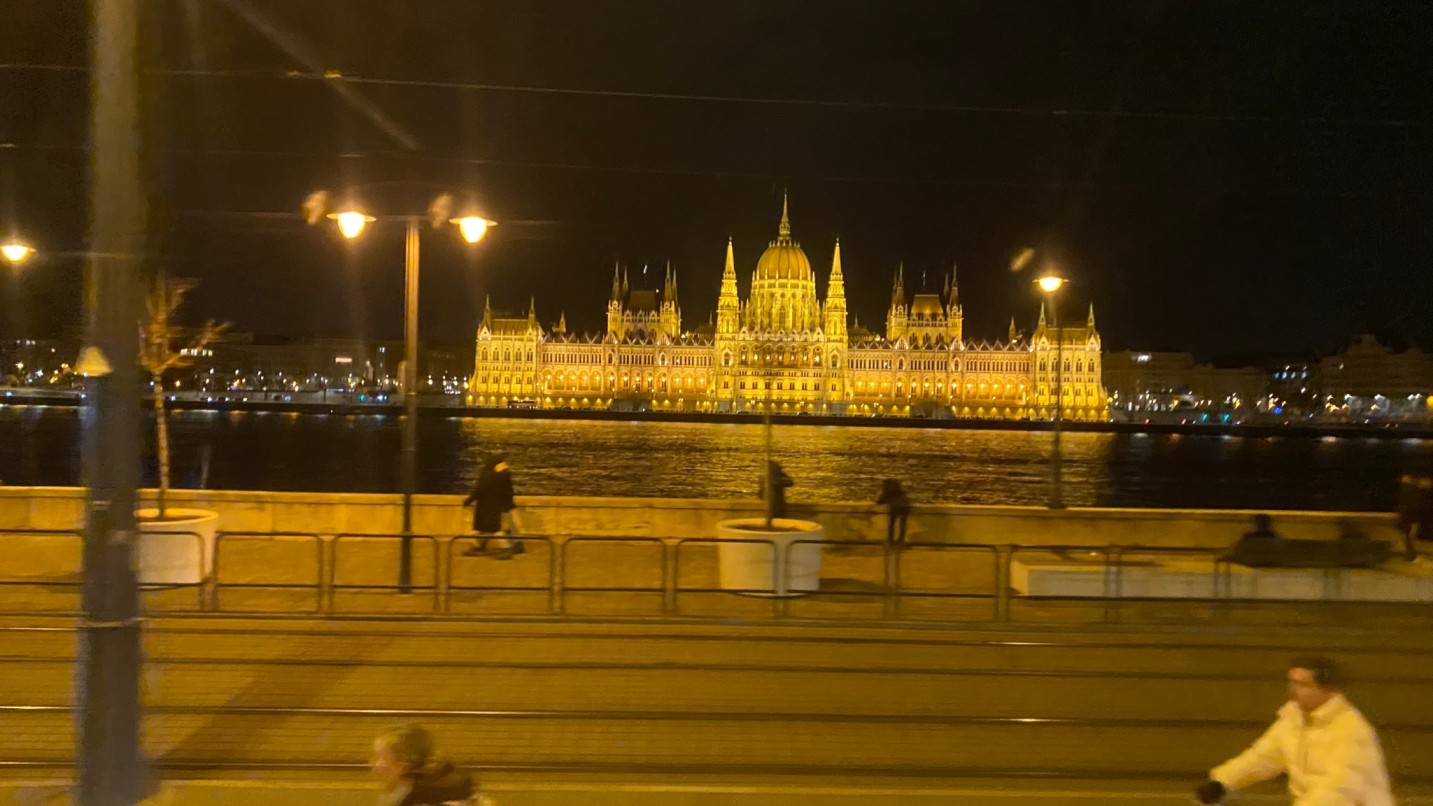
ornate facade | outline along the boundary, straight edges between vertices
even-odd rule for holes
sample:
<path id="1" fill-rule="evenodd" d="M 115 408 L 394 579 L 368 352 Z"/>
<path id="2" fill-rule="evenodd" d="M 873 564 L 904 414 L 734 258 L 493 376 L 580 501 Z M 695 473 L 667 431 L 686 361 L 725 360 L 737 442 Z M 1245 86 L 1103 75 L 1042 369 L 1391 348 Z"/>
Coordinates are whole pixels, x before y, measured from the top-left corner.
<path id="1" fill-rule="evenodd" d="M 475 369 L 469 382 L 468 402 L 473 405 L 734 412 L 773 412 L 1021 419 L 1048 419 L 1053 417 L 1058 355 L 1064 417 L 1077 420 L 1107 420 L 1107 399 L 1101 383 L 1101 344 L 1092 311 L 1079 326 L 1049 327 L 1043 307 L 1032 333 L 1021 334 L 1012 322 L 1005 342 L 967 341 L 957 281 L 953 271 L 938 293 L 917 293 L 907 302 L 902 269 L 896 273 L 884 337 L 857 326 L 849 329 L 839 240 L 834 247 L 825 300 L 818 299 L 815 274 L 801 245 L 793 239 L 785 201 L 777 235 L 757 261 L 746 300 L 739 297 L 733 245 L 729 239 L 714 322 L 691 331 L 683 331 L 675 274 L 668 265 L 663 291 L 632 289 L 620 268 L 614 274 L 605 334 L 569 334 L 564 318 L 549 330 L 539 325 L 532 303 L 525 317 L 502 317 L 486 309 L 477 331 Z"/>

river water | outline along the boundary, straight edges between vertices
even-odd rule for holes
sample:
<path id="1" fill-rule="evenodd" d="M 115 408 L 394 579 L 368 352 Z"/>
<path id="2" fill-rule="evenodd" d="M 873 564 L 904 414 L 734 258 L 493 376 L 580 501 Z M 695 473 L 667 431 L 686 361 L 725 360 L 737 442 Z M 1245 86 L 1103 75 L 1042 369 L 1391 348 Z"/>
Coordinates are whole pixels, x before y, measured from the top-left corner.
<path id="1" fill-rule="evenodd" d="M 1066 499 L 1070 505 L 1346 510 L 1391 510 L 1396 477 L 1405 469 L 1433 469 L 1433 441 L 1338 437 L 1240 437 L 1078 433 L 1064 435 Z M 426 417 L 420 421 L 420 492 L 464 492 L 486 450 L 504 450 L 512 466 L 519 494 L 736 498 L 754 496 L 765 443 L 761 425 Z M 1041 504 L 1049 492 L 1050 434 L 1042 432 L 789 425 L 773 428 L 773 455 L 795 480 L 791 501 L 872 500 L 883 477 L 901 478 L 917 503 Z M 387 492 L 397 490 L 400 421 L 395 416 L 183 411 L 172 414 L 173 484 L 177 487 L 303 491 Z M 70 407 L 0 406 L 0 482 L 12 485 L 72 485 L 80 482 L 80 411 Z M 152 455 L 146 473 L 154 478 Z"/>

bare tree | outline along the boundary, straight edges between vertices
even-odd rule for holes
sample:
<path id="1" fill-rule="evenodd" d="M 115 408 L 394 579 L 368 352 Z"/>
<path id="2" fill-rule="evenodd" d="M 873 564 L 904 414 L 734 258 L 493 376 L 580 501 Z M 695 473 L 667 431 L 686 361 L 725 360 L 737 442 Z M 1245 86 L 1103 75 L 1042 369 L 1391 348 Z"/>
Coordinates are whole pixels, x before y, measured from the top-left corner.
<path id="1" fill-rule="evenodd" d="M 181 346 L 184 330 L 174 322 L 174 315 L 182 304 L 184 295 L 196 285 L 194 280 L 169 279 L 160 274 L 146 300 L 146 320 L 140 325 L 140 363 L 151 376 L 156 433 L 156 453 L 159 463 L 157 509 L 160 520 L 166 517 L 166 495 L 169 488 L 170 472 L 168 426 L 162 377 L 167 371 L 191 366 L 195 357 L 227 329 L 229 323 L 217 324 L 210 319 Z"/>

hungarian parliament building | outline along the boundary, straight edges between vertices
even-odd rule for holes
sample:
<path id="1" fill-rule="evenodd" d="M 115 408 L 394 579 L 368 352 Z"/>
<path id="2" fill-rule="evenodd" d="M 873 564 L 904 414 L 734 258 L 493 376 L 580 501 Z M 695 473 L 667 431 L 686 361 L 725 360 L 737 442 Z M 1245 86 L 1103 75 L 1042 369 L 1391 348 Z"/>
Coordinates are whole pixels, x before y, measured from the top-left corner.
<path id="1" fill-rule="evenodd" d="M 1012 319 L 1005 341 L 968 340 L 956 279 L 952 273 L 940 292 L 906 295 L 902 273 L 896 273 L 883 335 L 849 324 L 839 241 L 834 244 L 824 301 L 818 298 L 816 275 L 807 256 L 792 234 L 785 201 L 776 237 L 757 260 L 746 299 L 740 297 L 732 241 L 728 242 L 714 323 L 684 331 L 676 277 L 669 266 L 662 291 L 631 288 L 622 272 L 614 273 L 605 334 L 568 333 L 565 317 L 549 330 L 540 325 L 532 303 L 525 317 L 498 316 L 486 305 L 476 336 L 476 358 L 466 397 L 470 405 L 587 409 L 949 417 L 1018 420 L 1053 419 L 1057 384 L 1065 420 L 1108 420 L 1108 399 L 1101 383 L 1101 344 L 1092 308 L 1078 325 L 1054 327 L 1047 323 L 1043 305 L 1033 332 L 1020 333 Z"/>

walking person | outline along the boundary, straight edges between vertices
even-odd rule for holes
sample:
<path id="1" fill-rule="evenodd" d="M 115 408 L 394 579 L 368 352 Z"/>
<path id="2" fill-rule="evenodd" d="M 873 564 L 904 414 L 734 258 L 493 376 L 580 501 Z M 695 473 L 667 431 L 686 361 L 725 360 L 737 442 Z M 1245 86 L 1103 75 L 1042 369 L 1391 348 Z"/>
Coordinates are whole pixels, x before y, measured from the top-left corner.
<path id="1" fill-rule="evenodd" d="M 1428 530 L 1433 529 L 1433 477 L 1406 473 L 1401 476 L 1397 496 L 1397 527 L 1404 537 L 1404 558 L 1411 562 L 1418 558 L 1418 540 L 1433 540 L 1433 534 Z"/>
<path id="2" fill-rule="evenodd" d="M 794 481 L 781 467 L 775 460 L 768 460 L 767 466 L 762 485 L 762 497 L 769 501 L 768 512 L 771 518 L 787 518 L 787 508 L 785 494 L 785 490 L 794 485 Z"/>
<path id="3" fill-rule="evenodd" d="M 494 453 L 486 458 L 473 489 L 464 501 L 463 506 L 474 505 L 473 529 L 479 535 L 474 546 L 464 552 L 466 557 L 487 554 L 489 541 L 503 532 L 511 536 L 518 531 L 515 510 L 514 489 L 510 469 L 504 455 Z M 524 551 L 521 541 L 513 538 L 494 556 L 498 559 L 507 559 Z"/>
<path id="4" fill-rule="evenodd" d="M 887 478 L 882 480 L 882 488 L 876 503 L 887 507 L 888 515 L 887 544 L 898 547 L 904 545 L 906 541 L 907 522 L 911 508 L 910 500 L 898 479 Z"/>
<path id="5" fill-rule="evenodd" d="M 441 757 L 435 750 L 431 734 L 419 724 L 399 726 L 374 740 L 370 767 L 384 790 L 380 802 L 382 806 L 435 806 L 456 801 L 467 801 L 474 797 L 475 787 L 472 778 Z"/>
<path id="6" fill-rule="evenodd" d="M 1282 774 L 1288 775 L 1288 787 L 1294 806 L 1393 806 L 1389 779 L 1377 734 L 1360 712 L 1342 694 L 1343 676 L 1336 662 L 1322 656 L 1294 658 L 1287 674 L 1289 700 L 1279 710 L 1275 723 L 1244 752 L 1210 771 L 1208 781 L 1196 789 L 1197 800 L 1205 804 L 1221 803 L 1228 790 L 1238 790 Z"/>

